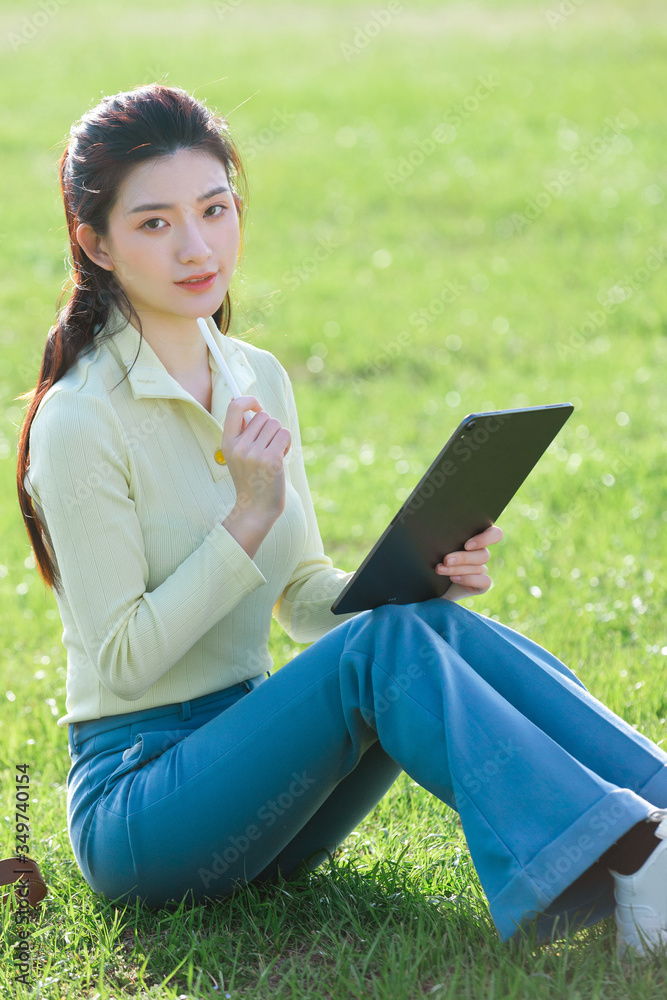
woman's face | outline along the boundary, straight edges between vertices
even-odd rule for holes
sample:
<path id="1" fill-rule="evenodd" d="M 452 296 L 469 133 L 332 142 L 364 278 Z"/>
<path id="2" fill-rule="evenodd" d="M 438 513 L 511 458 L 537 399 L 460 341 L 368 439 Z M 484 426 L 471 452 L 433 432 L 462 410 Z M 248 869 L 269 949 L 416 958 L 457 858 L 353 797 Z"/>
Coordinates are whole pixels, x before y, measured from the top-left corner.
<path id="1" fill-rule="evenodd" d="M 237 210 L 223 163 L 209 153 L 181 148 L 172 155 L 155 158 L 134 168 L 121 184 L 116 202 L 109 215 L 108 236 L 97 238 L 95 261 L 112 272 L 142 320 L 207 317 L 220 307 L 227 291 L 238 255 L 240 234 Z M 202 281 L 186 283 L 188 279 L 202 274 L 210 276 Z M 89 236 L 84 249 L 89 253 Z"/>

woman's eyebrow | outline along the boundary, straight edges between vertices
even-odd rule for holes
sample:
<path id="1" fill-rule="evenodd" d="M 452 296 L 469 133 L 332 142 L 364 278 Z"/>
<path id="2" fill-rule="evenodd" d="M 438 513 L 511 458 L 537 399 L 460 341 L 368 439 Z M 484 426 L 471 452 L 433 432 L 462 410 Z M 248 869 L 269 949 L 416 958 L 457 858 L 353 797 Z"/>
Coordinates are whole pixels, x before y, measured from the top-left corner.
<path id="1" fill-rule="evenodd" d="M 173 209 L 175 206 L 171 204 L 145 204 L 131 209 L 127 214 L 133 214 L 146 211 Z M 229 192 L 228 186 L 219 186 L 197 198 L 197 202 L 202 202 L 220 193 Z"/>

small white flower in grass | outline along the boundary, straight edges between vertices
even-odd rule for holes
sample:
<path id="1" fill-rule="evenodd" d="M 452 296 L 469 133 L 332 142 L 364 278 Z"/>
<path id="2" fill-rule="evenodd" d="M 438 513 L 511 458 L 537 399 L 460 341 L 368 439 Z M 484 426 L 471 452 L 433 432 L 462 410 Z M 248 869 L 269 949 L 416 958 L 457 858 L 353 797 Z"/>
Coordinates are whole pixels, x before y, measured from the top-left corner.
<path id="1" fill-rule="evenodd" d="M 539 586 L 533 586 L 531 587 L 530 588 L 530 593 L 533 597 L 538 598 L 542 597 L 542 592 Z"/>

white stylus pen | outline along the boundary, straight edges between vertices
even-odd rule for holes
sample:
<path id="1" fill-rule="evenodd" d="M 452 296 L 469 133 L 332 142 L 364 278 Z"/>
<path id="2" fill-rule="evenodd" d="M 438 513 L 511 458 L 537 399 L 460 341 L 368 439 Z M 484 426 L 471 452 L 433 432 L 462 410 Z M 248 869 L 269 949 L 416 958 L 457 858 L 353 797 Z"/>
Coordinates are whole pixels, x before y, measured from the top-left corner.
<path id="1" fill-rule="evenodd" d="M 197 320 L 200 330 L 218 365 L 219 369 L 228 385 L 233 398 L 237 398 L 242 395 L 228 366 L 204 318 L 199 317 Z M 247 425 L 255 414 L 255 411 L 249 410 L 243 414 Z"/>

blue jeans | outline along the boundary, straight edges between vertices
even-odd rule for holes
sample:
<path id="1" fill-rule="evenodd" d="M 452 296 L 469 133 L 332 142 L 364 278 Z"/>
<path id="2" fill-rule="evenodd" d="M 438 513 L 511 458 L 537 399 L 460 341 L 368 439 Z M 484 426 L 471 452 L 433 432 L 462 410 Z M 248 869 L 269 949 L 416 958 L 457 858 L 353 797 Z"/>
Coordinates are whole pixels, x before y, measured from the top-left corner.
<path id="1" fill-rule="evenodd" d="M 228 895 L 236 884 L 290 876 L 304 864 L 313 869 L 329 856 L 381 799 L 402 771 L 459 813 L 469 849 L 500 937 L 509 940 L 526 921 L 536 920 L 538 937 L 549 935 L 567 918 L 586 926 L 613 912 L 613 884 L 608 871 L 596 859 L 655 807 L 667 807 L 667 754 L 599 703 L 556 657 L 507 627 L 446 600 L 434 599 L 411 605 L 382 607 L 347 619 L 276 672 L 195 700 L 69 725 L 68 823 L 74 856 L 93 890 L 120 902 L 141 901 L 153 908 Z"/>

